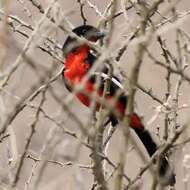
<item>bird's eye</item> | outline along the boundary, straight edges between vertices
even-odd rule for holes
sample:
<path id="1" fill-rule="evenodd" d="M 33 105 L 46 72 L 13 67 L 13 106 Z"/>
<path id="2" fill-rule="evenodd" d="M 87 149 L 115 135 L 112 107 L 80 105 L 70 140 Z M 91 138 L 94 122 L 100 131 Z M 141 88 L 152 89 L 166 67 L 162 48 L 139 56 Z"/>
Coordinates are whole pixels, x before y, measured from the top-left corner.
<path id="1" fill-rule="evenodd" d="M 86 30 L 87 29 L 83 29 L 82 32 L 82 34 L 85 34 Z"/>

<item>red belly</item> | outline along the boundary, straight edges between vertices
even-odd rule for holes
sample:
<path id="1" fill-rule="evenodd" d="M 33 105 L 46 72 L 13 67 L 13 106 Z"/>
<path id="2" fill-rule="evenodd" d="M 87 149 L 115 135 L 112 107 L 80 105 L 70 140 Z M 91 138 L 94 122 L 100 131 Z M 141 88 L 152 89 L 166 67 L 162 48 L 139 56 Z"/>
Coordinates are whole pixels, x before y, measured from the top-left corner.
<path id="1" fill-rule="evenodd" d="M 89 97 L 84 94 L 87 93 L 88 93 L 90 97 L 94 91 L 94 84 L 92 84 L 89 80 L 86 84 L 85 89 L 85 93 L 78 93 L 77 95 L 76 95 L 79 100 L 85 105 L 88 107 L 90 106 L 91 100 Z M 121 103 L 119 101 L 116 105 L 117 111 L 122 115 L 124 115 L 125 107 L 126 106 Z M 113 105 L 113 97 L 111 96 L 107 96 L 106 98 L 108 102 Z M 98 111 L 100 106 L 100 102 L 96 101 L 96 110 Z M 98 92 L 99 96 L 102 97 L 103 93 L 102 90 Z"/>

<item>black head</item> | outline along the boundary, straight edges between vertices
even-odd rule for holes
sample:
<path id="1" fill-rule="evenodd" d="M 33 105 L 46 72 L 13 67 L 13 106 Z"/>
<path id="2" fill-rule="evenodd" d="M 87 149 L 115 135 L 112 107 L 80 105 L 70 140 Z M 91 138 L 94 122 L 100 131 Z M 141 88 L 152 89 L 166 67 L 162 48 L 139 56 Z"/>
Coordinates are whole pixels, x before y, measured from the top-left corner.
<path id="1" fill-rule="evenodd" d="M 79 36 L 82 36 L 88 40 L 90 40 L 92 38 L 96 38 L 98 39 L 104 36 L 102 32 L 101 32 L 96 28 L 92 26 L 88 25 L 83 25 L 81 26 L 80 26 L 74 29 L 73 32 Z"/>
<path id="2" fill-rule="evenodd" d="M 81 37 L 83 37 L 88 40 L 91 41 L 97 42 L 96 41 L 104 36 L 104 33 L 99 30 L 96 28 L 92 26 L 88 25 L 83 25 L 81 26 L 80 26 L 72 30 L 75 34 Z M 63 46 L 62 51 L 63 49 L 63 54 L 66 55 L 70 52 L 74 51 L 76 48 L 80 46 L 80 45 L 77 41 L 77 40 L 69 36 L 66 40 Z"/>

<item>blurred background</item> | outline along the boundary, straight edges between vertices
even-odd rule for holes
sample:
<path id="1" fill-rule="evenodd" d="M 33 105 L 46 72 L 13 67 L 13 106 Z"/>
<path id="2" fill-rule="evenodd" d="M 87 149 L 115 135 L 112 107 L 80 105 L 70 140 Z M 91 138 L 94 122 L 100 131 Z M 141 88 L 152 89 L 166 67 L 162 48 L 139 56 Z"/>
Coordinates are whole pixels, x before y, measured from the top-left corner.
<path id="1" fill-rule="evenodd" d="M 98 26 L 106 9 L 110 2 L 106 0 L 92 0 L 88 1 L 66 0 L 58 1 L 47 14 L 56 20 L 53 24 L 44 13 L 52 2 L 48 0 L 2 0 L 0 12 L 0 80 L 1 84 L 0 97 L 0 121 L 2 125 L 17 107 L 18 103 L 25 105 L 11 122 L 5 134 L 9 134 L 0 143 L 0 181 L 2 185 L 2 189 L 10 185 L 14 180 L 19 161 L 25 151 L 26 152 L 16 186 L 17 189 L 34 189 L 35 185 L 40 189 L 70 189 L 92 189 L 93 182 L 91 154 L 90 149 L 80 143 L 80 139 L 87 142 L 88 138 L 83 135 L 78 125 L 66 109 L 62 106 L 62 102 L 69 103 L 69 109 L 74 113 L 86 127 L 91 112 L 76 99 L 70 100 L 71 95 L 64 86 L 62 77 L 60 74 L 46 91 L 38 94 L 30 99 L 33 93 L 60 70 L 63 66 L 61 48 L 68 34 L 57 26 L 66 19 L 72 28 L 84 24 L 81 15 L 81 3 L 84 3 L 83 10 L 88 25 Z M 189 67 L 190 35 L 190 21 L 189 17 L 190 11 L 190 0 L 181 0 L 166 13 L 162 14 L 173 1 L 164 1 L 159 7 L 159 11 L 151 17 L 152 22 L 158 27 L 158 31 L 167 48 L 174 58 L 179 62 L 179 52 L 176 41 L 180 39 L 180 47 L 185 49 L 182 53 L 183 63 Z M 138 89 L 135 98 L 137 110 L 142 116 L 146 127 L 158 142 L 162 144 L 166 113 L 172 118 L 177 114 L 177 124 L 180 128 L 189 120 L 190 102 L 189 96 L 190 86 L 187 81 L 183 80 L 179 91 L 179 100 L 176 111 L 168 111 L 150 96 Z M 176 88 L 179 75 L 171 74 L 170 79 L 170 94 L 166 102 L 167 83 L 168 70 L 156 64 L 149 56 L 145 54 L 139 76 L 139 83 L 168 105 L 173 108 Z M 115 53 L 119 48 L 123 40 L 133 33 L 143 18 L 138 11 L 138 1 L 118 1 L 115 13 L 123 12 L 122 2 L 128 7 L 133 6 L 126 11 L 128 21 L 122 13 L 113 20 L 113 32 L 109 48 Z M 177 183 L 174 189 L 190 189 L 189 176 L 190 152 L 188 142 L 172 149 L 170 158 L 176 174 Z M 110 142 L 107 156 L 116 166 L 119 161 L 120 154 L 124 148 L 122 129 L 119 125 Z M 132 179 L 137 175 L 140 169 L 144 164 L 135 149 L 130 144 L 126 158 L 125 173 Z M 136 58 L 135 52 L 138 41 L 132 40 L 117 65 L 121 68 L 129 77 Z M 157 34 L 153 36 L 148 48 L 155 58 L 165 63 L 161 47 L 157 39 Z M 152 180 L 150 172 L 146 171 L 137 183 L 136 189 L 151 190 Z M 114 184 L 115 173 L 108 181 L 109 188 L 116 190 Z M 180 143 L 189 137 L 188 129 L 176 143 Z M 173 119 L 169 123 L 169 139 L 173 134 Z M 107 169 L 108 175 L 113 171 L 113 167 L 108 164 Z M 35 131 L 30 139 L 31 126 L 35 126 Z M 14 70 L 6 82 L 4 81 L 10 70 Z M 190 77 L 190 70 L 187 66 L 185 73 Z M 178 39 L 177 30 L 184 31 Z M 147 7 L 156 1 L 147 1 Z M 139 147 L 145 152 L 144 147 L 139 143 Z M 118 74 L 118 66 L 114 68 Z M 125 186 L 127 182 L 124 178 L 123 182 Z M 41 111 L 37 111 L 41 104 Z M 30 141 L 31 140 L 27 149 L 26 144 Z M 24 49 L 25 53 L 24 58 L 22 53 Z M 176 67 L 172 61 L 171 66 Z M 42 103 L 43 96 L 45 97 Z"/>

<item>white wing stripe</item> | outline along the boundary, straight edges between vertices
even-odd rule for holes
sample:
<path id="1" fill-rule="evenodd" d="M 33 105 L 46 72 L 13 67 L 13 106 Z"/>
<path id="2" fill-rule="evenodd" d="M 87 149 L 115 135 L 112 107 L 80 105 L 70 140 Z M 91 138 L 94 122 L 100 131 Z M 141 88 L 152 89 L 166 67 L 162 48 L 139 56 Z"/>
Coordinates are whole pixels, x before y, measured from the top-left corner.
<path id="1" fill-rule="evenodd" d="M 116 79 L 113 77 L 112 76 L 111 81 L 115 84 L 119 87 L 119 88 L 124 89 L 123 85 Z M 110 78 L 107 74 L 103 73 L 96 72 L 93 74 L 98 75 L 99 75 L 105 79 L 109 79 Z"/>

